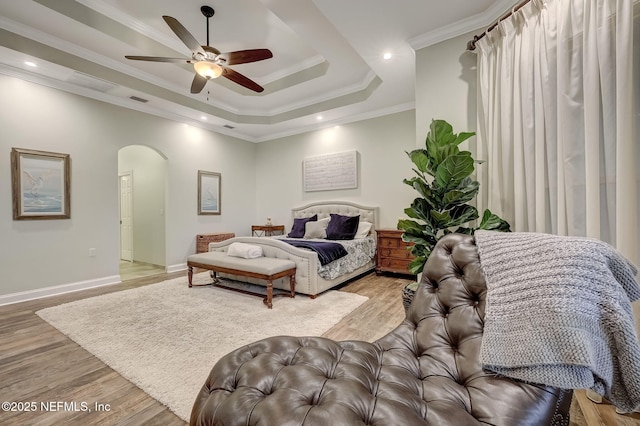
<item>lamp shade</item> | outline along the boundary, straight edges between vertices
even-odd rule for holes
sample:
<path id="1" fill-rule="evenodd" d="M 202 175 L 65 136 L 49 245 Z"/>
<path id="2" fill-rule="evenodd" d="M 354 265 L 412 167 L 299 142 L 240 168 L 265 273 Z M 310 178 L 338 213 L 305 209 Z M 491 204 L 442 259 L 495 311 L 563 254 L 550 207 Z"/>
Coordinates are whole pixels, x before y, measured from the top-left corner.
<path id="1" fill-rule="evenodd" d="M 215 63 L 207 61 L 201 61 L 194 63 L 194 68 L 197 73 L 202 76 L 208 79 L 216 78 L 221 75 L 223 70 L 221 66 Z"/>

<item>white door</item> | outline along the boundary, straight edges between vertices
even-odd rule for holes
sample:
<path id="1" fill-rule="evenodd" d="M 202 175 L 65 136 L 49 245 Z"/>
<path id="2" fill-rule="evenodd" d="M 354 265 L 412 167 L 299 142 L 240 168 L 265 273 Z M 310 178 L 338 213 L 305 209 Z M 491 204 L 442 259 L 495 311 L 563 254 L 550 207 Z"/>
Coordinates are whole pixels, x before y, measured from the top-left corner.
<path id="1" fill-rule="evenodd" d="M 132 173 L 128 173 L 119 176 L 120 198 L 120 256 L 122 260 L 133 261 L 133 208 Z"/>

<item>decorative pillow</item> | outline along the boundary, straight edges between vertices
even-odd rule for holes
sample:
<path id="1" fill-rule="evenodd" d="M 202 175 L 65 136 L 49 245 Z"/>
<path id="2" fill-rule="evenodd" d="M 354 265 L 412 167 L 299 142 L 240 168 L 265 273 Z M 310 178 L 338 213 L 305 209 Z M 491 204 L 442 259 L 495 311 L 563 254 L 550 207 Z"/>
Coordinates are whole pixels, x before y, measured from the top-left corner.
<path id="1" fill-rule="evenodd" d="M 306 223 L 305 227 L 305 231 L 304 238 L 307 239 L 313 238 L 324 239 L 327 237 L 326 230 L 330 220 L 330 218 L 325 218 L 317 221 L 310 221 Z"/>
<path id="2" fill-rule="evenodd" d="M 330 240 L 348 240 L 353 239 L 357 231 L 360 217 L 359 215 L 355 216 L 345 216 L 337 214 L 331 214 L 331 219 L 326 230 L 327 236 L 326 238 Z"/>
<path id="3" fill-rule="evenodd" d="M 354 238 L 364 238 L 369 235 L 369 233 L 372 227 L 372 225 L 370 222 L 360 221 L 355 235 Z"/>
<path id="4" fill-rule="evenodd" d="M 254 245 L 236 242 L 231 243 L 227 251 L 227 256 L 239 257 L 249 259 L 257 258 L 263 256 L 263 252 L 261 246 Z"/>
<path id="5" fill-rule="evenodd" d="M 317 221 L 317 214 L 307 218 L 295 218 L 291 231 L 287 236 L 291 238 L 303 238 L 305 233 L 305 226 L 307 222 L 312 221 Z"/>

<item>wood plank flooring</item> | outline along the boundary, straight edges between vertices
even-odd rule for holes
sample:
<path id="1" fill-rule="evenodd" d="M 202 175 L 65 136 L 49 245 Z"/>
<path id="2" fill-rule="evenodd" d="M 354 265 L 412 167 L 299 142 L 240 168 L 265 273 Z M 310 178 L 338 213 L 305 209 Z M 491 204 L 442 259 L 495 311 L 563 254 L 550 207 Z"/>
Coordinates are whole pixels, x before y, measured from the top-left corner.
<path id="1" fill-rule="evenodd" d="M 144 262 L 135 261 L 131 262 L 122 260 L 120 262 L 119 271 L 122 282 L 123 281 L 135 279 L 164 273 L 167 269 L 165 267 Z"/>
<path id="2" fill-rule="evenodd" d="M 35 410 L 0 411 L 0 425 L 134 425 L 149 424 L 182 426 L 186 424 L 166 408 L 37 316 L 35 312 L 44 308 L 84 298 L 146 285 L 182 276 L 187 272 L 165 273 L 129 280 L 117 285 L 103 287 L 0 307 L 0 401 L 12 401 L 18 403 L 36 402 Z M 368 301 L 346 317 L 323 336 L 338 340 L 349 339 L 372 341 L 391 331 L 405 317 L 400 297 L 402 289 L 410 280 L 400 277 L 369 274 L 342 287 L 341 291 L 353 292 L 369 297 Z M 640 414 L 620 416 L 607 404 L 593 404 L 582 392 L 576 392 L 572 409 L 572 426 L 611 425 L 640 426 Z"/>

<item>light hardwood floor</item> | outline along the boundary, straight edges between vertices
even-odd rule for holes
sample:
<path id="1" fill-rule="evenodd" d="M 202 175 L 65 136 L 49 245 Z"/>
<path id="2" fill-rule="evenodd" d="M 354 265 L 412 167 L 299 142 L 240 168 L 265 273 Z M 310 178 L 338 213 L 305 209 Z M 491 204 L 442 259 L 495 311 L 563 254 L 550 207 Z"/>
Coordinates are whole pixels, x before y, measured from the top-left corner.
<path id="1" fill-rule="evenodd" d="M 121 260 L 119 268 L 120 276 L 122 281 L 130 280 L 164 273 L 167 269 L 165 267 L 148 263 L 135 261 L 132 262 Z"/>
<path id="2" fill-rule="evenodd" d="M 51 306 L 93 296 L 150 284 L 181 276 L 186 272 L 165 273 L 129 280 L 120 284 L 0 307 L 0 401 L 23 403 L 35 402 L 37 410 L 33 411 L 0 412 L 0 425 L 137 425 L 146 424 L 169 425 L 184 425 L 184 422 L 166 408 L 37 316 L 35 311 Z M 364 295 L 370 298 L 363 306 L 346 317 L 323 336 L 339 340 L 350 339 L 372 341 L 382 336 L 399 324 L 405 316 L 400 297 L 402 289 L 409 281 L 404 278 L 371 274 L 345 285 L 340 290 Z M 617 416 L 612 406 L 605 404 L 597 405 L 590 402 L 583 393 L 577 392 L 572 409 L 572 426 L 605 425 L 640 426 L 640 414 Z M 105 404 L 102 411 L 96 410 L 95 402 Z M 70 411 L 74 406 L 57 404 L 77 403 L 76 411 Z M 87 402 L 89 411 L 83 411 L 82 402 Z M 49 411 L 44 411 L 42 404 L 49 404 Z"/>

